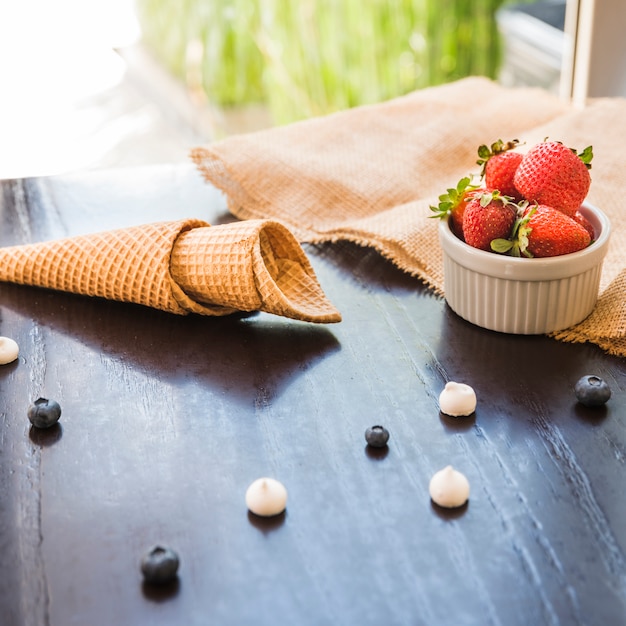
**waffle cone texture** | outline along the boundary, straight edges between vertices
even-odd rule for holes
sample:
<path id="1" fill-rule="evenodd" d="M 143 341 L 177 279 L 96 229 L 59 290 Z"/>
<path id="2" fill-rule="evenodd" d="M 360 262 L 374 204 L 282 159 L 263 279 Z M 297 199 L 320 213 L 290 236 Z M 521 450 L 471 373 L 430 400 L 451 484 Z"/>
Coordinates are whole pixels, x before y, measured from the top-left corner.
<path id="1" fill-rule="evenodd" d="M 45 242 L 0 248 L 0 281 L 33 286 L 142 305 L 180 315 L 192 313 L 219 316 L 241 311 L 263 311 L 299 320 L 323 323 L 339 322 L 342 317 L 325 295 L 303 250 L 289 230 L 278 222 L 270 220 L 251 220 L 212 227 L 201 220 L 189 219 L 180 221 L 162 222 Z"/>

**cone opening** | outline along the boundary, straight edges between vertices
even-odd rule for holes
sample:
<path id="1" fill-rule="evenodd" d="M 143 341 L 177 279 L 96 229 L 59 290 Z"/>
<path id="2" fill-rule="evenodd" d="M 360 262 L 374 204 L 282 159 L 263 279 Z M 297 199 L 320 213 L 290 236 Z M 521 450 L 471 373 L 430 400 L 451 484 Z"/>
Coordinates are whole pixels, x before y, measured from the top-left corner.
<path id="1" fill-rule="evenodd" d="M 324 294 L 306 255 L 291 233 L 277 222 L 268 222 L 259 231 L 258 249 L 265 272 L 258 271 L 255 275 L 258 289 L 261 294 L 268 293 L 268 287 L 271 288 L 277 309 L 281 314 L 308 320 L 339 321 L 340 315 Z M 271 287 L 265 283 L 272 283 Z"/>

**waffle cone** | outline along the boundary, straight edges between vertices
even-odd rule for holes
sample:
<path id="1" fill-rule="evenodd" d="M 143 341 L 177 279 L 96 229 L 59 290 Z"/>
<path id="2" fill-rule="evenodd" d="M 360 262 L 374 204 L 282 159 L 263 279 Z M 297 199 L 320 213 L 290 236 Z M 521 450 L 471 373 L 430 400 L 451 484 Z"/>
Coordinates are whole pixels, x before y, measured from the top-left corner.
<path id="1" fill-rule="evenodd" d="M 303 250 L 290 231 L 280 224 L 269 220 L 254 220 L 212 227 L 199 219 L 157 223 L 46 242 L 0 248 L 0 281 L 22 284 L 143 305 L 176 314 L 226 315 L 238 311 L 264 311 L 300 320 L 326 323 L 340 321 L 340 315 L 326 297 Z"/>

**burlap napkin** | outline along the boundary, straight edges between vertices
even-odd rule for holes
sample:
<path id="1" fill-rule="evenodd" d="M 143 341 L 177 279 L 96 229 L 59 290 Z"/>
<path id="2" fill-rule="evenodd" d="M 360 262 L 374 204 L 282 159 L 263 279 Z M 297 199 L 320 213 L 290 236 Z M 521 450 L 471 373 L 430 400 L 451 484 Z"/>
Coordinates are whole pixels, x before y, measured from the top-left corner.
<path id="1" fill-rule="evenodd" d="M 573 342 L 594 342 L 612 354 L 626 356 L 626 309 L 622 295 L 626 282 L 626 251 L 618 244 L 626 234 L 626 214 L 619 201 L 626 182 L 626 99 L 599 99 L 581 111 L 542 90 L 533 88 L 505 88 L 489 80 L 475 77 L 416 92 L 381 104 L 365 106 L 269 130 L 232 137 L 192 151 L 191 156 L 206 179 L 227 193 L 230 210 L 240 219 L 274 218 L 286 224 L 302 242 L 321 242 L 347 240 L 373 247 L 401 268 L 426 282 L 437 293 L 443 296 L 443 262 L 436 231 L 436 220 L 429 219 L 429 205 L 436 203 L 438 195 L 469 173 L 478 171 L 476 150 L 480 144 L 517 138 L 529 147 L 549 136 L 579 150 L 592 144 L 595 152 L 589 201 L 602 208 L 611 220 L 614 238 L 604 265 L 600 298 L 592 316 L 577 326 L 555 334 L 558 339 Z"/>
<path id="2" fill-rule="evenodd" d="M 45 242 L 0 248 L 0 280 L 143 305 L 177 314 L 225 315 L 238 311 L 263 311 L 305 321 L 329 323 L 341 321 L 340 315 L 326 297 L 302 248 L 291 232 L 279 223 L 269 220 L 254 220 L 212 227 L 202 221 L 191 219 L 171 222 L 162 222 Z"/>

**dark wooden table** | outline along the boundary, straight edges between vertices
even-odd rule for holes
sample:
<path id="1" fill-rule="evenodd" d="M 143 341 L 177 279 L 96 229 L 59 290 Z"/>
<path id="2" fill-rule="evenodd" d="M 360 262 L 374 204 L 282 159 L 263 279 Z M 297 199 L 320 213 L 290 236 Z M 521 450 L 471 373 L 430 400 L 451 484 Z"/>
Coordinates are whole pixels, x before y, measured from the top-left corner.
<path id="1" fill-rule="evenodd" d="M 0 334 L 14 338 L 22 348 L 18 362 L 0 367 L 0 624 L 15 625 L 85 626 L 162 624 L 417 625 L 626 625 L 626 361 L 607 356 L 594 346 L 565 344 L 543 336 L 510 336 L 483 330 L 461 320 L 417 282 L 372 252 L 348 244 L 306 248 L 326 293 L 344 315 L 340 325 L 319 326 L 261 314 L 224 318 L 180 317 L 129 305 L 11 285 L 0 285 Z M 15 244 L 191 215 L 216 223 L 229 220 L 222 196 L 202 181 L 191 166 L 178 165 L 0 182 L 1 245 Z M 243 497 L 249 484 L 262 475 L 282 480 L 290 495 L 285 515 L 265 521 L 248 514 Z M 470 502 L 460 510 L 446 512 L 431 503 L 427 489 L 432 474 L 450 463 L 464 473 L 472 484 Z M 156 542 L 173 547 L 182 557 L 178 583 L 157 589 L 142 584 L 138 560 Z M 438 413 L 438 395 L 447 380 L 469 383 L 477 391 L 478 408 L 474 417 L 453 420 Z M 572 386 L 586 373 L 594 373 L 608 381 L 614 394 L 606 407 L 594 410 L 577 405 Z M 33 433 L 26 416 L 28 404 L 40 395 L 57 399 L 64 409 L 59 428 Z M 392 433 L 386 453 L 374 454 L 365 447 L 364 430 L 380 422 Z"/>

